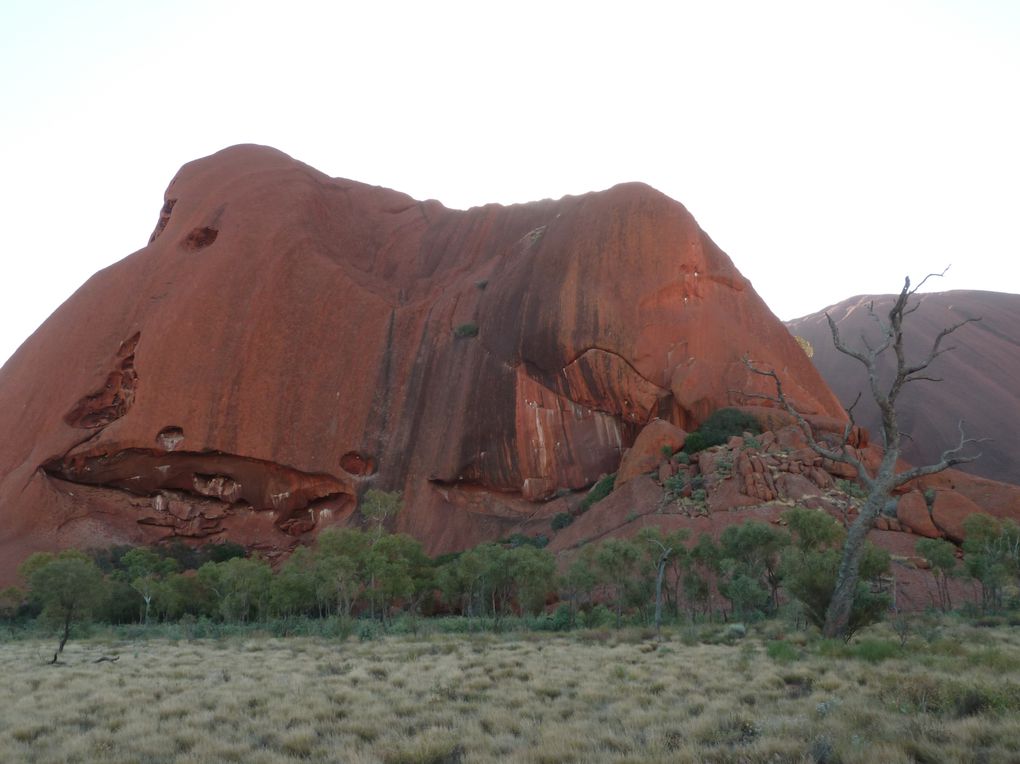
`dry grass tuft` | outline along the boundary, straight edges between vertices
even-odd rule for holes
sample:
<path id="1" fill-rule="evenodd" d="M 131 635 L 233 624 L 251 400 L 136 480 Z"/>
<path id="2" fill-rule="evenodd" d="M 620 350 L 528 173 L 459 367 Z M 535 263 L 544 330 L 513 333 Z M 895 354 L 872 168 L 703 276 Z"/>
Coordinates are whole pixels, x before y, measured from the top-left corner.
<path id="1" fill-rule="evenodd" d="M 1015 629 L 976 629 L 953 625 L 926 641 L 917 635 L 903 648 L 880 628 L 853 647 L 805 642 L 788 651 L 752 635 L 734 645 L 697 643 L 687 629 L 656 646 L 646 634 L 605 632 L 553 635 L 387 637 L 370 642 L 301 638 L 204 641 L 78 642 L 67 648 L 64 665 L 44 666 L 49 645 L 30 641 L 0 644 L 0 709 L 0 761 L 25 762 L 139 762 L 150 764 L 311 761 L 454 764 L 461 762 L 813 762 L 1014 761 L 1020 746 L 1020 636 Z M 119 654 L 117 663 L 91 663 L 100 654 Z"/>

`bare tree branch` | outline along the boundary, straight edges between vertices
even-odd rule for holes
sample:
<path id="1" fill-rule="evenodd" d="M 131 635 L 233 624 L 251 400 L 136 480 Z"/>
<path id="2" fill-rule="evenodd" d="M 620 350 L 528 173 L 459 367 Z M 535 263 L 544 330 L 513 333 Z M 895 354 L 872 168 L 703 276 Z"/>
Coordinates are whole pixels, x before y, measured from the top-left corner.
<path id="1" fill-rule="evenodd" d="M 815 435 L 812 426 L 787 398 L 780 378 L 774 370 L 757 367 L 746 355 L 742 362 L 752 373 L 772 379 L 777 391 L 776 396 L 754 393 L 743 393 L 747 398 L 768 400 L 780 405 L 795 418 L 798 426 L 804 434 L 810 448 L 824 458 L 851 465 L 857 470 L 859 476 L 870 486 L 871 477 L 864 465 L 849 449 L 849 440 L 855 423 L 851 416 L 844 430 L 838 449 L 826 448 Z M 851 409 L 856 406 L 861 396 L 857 397 Z"/>
<path id="2" fill-rule="evenodd" d="M 928 274 L 919 282 L 915 288 L 908 293 L 907 297 L 914 295 L 930 278 L 939 278 L 944 277 L 952 265 L 948 265 L 940 272 L 933 272 Z M 906 287 L 909 287 L 909 276 L 906 280 Z"/>
<path id="3" fill-rule="evenodd" d="M 968 446 L 977 445 L 988 440 L 987 438 L 974 439 L 966 437 L 962 419 L 958 422 L 959 440 L 955 446 L 943 451 L 938 462 L 920 467 L 910 469 L 895 476 L 895 483 L 897 487 L 920 477 L 938 473 L 956 465 L 975 461 L 982 456 L 980 452 L 964 456 L 963 452 Z"/>
<path id="4" fill-rule="evenodd" d="M 956 349 L 952 347 L 940 349 L 940 345 L 944 339 L 959 329 L 967 324 L 980 321 L 981 318 L 971 317 L 943 329 L 939 333 L 933 342 L 932 346 L 927 357 L 919 363 L 912 366 L 905 366 L 904 371 L 907 376 L 926 369 L 935 359 L 944 353 Z"/>

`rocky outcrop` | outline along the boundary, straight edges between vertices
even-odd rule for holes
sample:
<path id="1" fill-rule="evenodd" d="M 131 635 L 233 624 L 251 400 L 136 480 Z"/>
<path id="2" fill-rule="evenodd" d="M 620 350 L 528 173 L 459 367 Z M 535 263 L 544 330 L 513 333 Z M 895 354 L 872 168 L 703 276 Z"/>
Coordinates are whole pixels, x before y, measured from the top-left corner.
<path id="1" fill-rule="evenodd" d="M 686 529 L 691 545 L 703 534 L 718 538 L 726 528 L 749 521 L 784 525 L 784 513 L 796 506 L 827 512 L 846 526 L 856 519 L 866 496 L 852 469 L 848 472 L 844 465 L 825 460 L 812 451 L 799 427 L 787 424 L 753 437 L 734 437 L 728 442 L 678 461 L 662 452 L 656 464 L 587 509 L 580 506 L 560 506 L 557 511 L 572 511 L 574 522 L 554 532 L 546 519 L 530 524 L 529 532 L 550 534 L 550 549 L 567 557 L 586 543 L 614 536 L 629 537 L 650 526 L 669 532 Z M 893 564 L 891 585 L 895 585 L 898 606 L 912 611 L 931 606 L 934 587 L 927 562 L 915 551 L 920 538 L 944 538 L 959 544 L 965 537 L 964 521 L 976 512 L 1020 522 L 1020 487 L 982 479 L 951 469 L 903 487 L 903 493 L 893 497 L 874 525 L 868 539 L 890 553 Z M 855 453 L 867 465 L 882 457 L 877 446 L 865 443 Z M 972 597 L 973 592 L 961 587 L 953 590 L 957 603 Z"/>
<path id="2" fill-rule="evenodd" d="M 980 445 L 981 459 L 959 468 L 967 473 L 1020 485 L 1020 396 L 1016 381 L 1020 374 L 1020 295 L 975 291 L 952 291 L 919 295 L 921 306 L 904 321 L 906 345 L 911 357 L 923 358 L 941 330 L 971 318 L 981 318 L 957 330 L 944 345 L 954 349 L 938 358 L 929 371 L 942 382 L 918 382 L 905 387 L 898 408 L 902 430 L 912 437 L 904 440 L 903 457 L 912 464 L 936 463 L 943 449 L 959 441 L 958 424 L 963 419 L 969 437 L 989 439 Z M 831 315 L 848 343 L 856 343 L 861 335 L 876 338 L 876 323 L 868 309 L 873 303 L 875 315 L 886 317 L 894 295 L 858 296 L 811 315 L 787 323 L 792 333 L 808 340 L 814 349 L 812 360 L 839 398 L 849 406 L 860 390 L 866 391 L 855 414 L 861 425 L 877 431 L 879 420 L 877 410 L 867 394 L 868 380 L 860 363 L 834 350 L 825 314 Z M 887 352 L 883 369 L 890 379 L 895 359 Z"/>
<path id="3" fill-rule="evenodd" d="M 656 418 L 688 430 L 734 395 L 766 387 L 740 363 L 745 352 L 783 373 L 790 393 L 809 412 L 841 422 L 841 408 L 798 345 L 682 205 L 639 183 L 555 201 L 457 211 L 381 188 L 330 178 L 271 148 L 239 145 L 185 166 L 172 181 L 148 246 L 91 278 L 25 343 L 0 372 L 0 524 L 0 580 L 9 580 L 19 559 L 35 549 L 146 542 L 171 536 L 229 538 L 277 555 L 332 523 L 357 521 L 356 502 L 367 486 L 404 491 L 406 506 L 397 527 L 423 539 L 431 552 L 462 548 L 544 515 L 551 497 L 585 489 L 602 474 L 614 471 L 644 425 Z"/>

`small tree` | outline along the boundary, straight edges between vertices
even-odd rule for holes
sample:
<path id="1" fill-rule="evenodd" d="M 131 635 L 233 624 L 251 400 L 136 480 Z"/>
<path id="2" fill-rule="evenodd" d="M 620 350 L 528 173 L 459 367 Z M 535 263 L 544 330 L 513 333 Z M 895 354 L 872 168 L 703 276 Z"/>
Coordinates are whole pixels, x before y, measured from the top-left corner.
<path id="1" fill-rule="evenodd" d="M 936 584 L 938 607 L 944 611 L 951 610 L 952 604 L 948 581 L 954 574 L 957 564 L 954 545 L 943 539 L 935 539 L 925 538 L 918 541 L 915 547 L 916 552 L 928 562 Z"/>
<path id="2" fill-rule="evenodd" d="M 131 549 L 123 555 L 120 561 L 120 565 L 126 572 L 126 580 L 142 599 L 144 604 L 143 620 L 146 625 L 149 621 L 151 605 L 154 598 L 160 590 L 162 580 L 169 574 L 176 571 L 177 563 L 174 559 L 162 557 L 150 549 L 143 547 L 137 547 Z"/>
<path id="3" fill-rule="evenodd" d="M 569 602 L 570 622 L 571 627 L 575 626 L 577 609 L 591 603 L 593 591 L 598 584 L 598 577 L 595 570 L 594 553 L 596 548 L 594 544 L 586 544 L 571 562 L 563 575 L 559 578 L 559 587 Z"/>
<path id="4" fill-rule="evenodd" d="M 600 543 L 595 551 L 594 561 L 600 582 L 614 592 L 614 608 L 616 616 L 616 627 L 620 628 L 624 606 L 632 589 L 634 576 L 640 556 L 640 552 L 634 543 L 626 539 L 610 538 Z"/>
<path id="5" fill-rule="evenodd" d="M 1010 578 L 1020 572 L 1020 526 L 1009 520 L 1002 522 L 988 515 L 973 514 L 964 521 L 965 539 L 963 545 L 965 566 L 969 575 L 980 583 L 982 596 L 982 610 L 1001 610 L 1003 603 L 1003 589 Z"/>
<path id="6" fill-rule="evenodd" d="M 848 409 L 849 419 L 839 442 L 830 442 L 816 435 L 810 424 L 786 395 L 780 378 L 775 370 L 756 367 L 749 358 L 744 361 L 751 373 L 771 378 L 776 395 L 746 394 L 748 398 L 764 398 L 777 402 L 793 415 L 812 449 L 822 457 L 853 466 L 867 493 L 864 505 L 849 529 L 843 546 L 833 592 L 822 629 L 826 637 L 847 636 L 864 557 L 866 536 L 896 488 L 924 476 L 935 474 L 958 464 L 973 461 L 978 455 L 965 455 L 967 447 L 978 442 L 965 436 L 961 421 L 959 442 L 943 452 L 937 463 L 896 472 L 902 439 L 896 406 L 902 390 L 908 383 L 920 381 L 940 381 L 926 371 L 936 359 L 951 348 L 943 347 L 944 340 L 961 327 L 979 319 L 969 318 L 941 330 L 924 356 L 915 361 L 908 361 L 904 343 L 904 320 L 919 307 L 919 302 L 911 299 L 929 278 L 943 274 L 930 274 L 913 289 L 908 277 L 884 320 L 875 313 L 873 304 L 869 309 L 879 326 L 880 338 L 875 345 L 862 338 L 863 348 L 853 349 L 844 341 L 834 320 L 826 314 L 835 349 L 863 364 L 868 374 L 870 393 L 880 412 L 883 455 L 877 467 L 869 469 L 850 445 L 855 426 L 853 414 L 857 401 Z M 880 357 L 891 352 L 895 358 L 895 371 L 891 382 L 884 383 L 880 371 Z"/>
<path id="7" fill-rule="evenodd" d="M 637 542 L 644 547 L 648 561 L 653 563 L 655 572 L 654 621 L 657 638 L 660 634 L 662 619 L 663 594 L 667 568 L 672 561 L 674 576 L 678 579 L 683 563 L 687 557 L 686 542 L 690 532 L 683 528 L 665 537 L 659 528 L 648 527 L 641 530 L 637 535 Z"/>
<path id="8" fill-rule="evenodd" d="M 259 618 L 265 614 L 269 600 L 272 572 L 267 562 L 256 558 L 233 558 L 223 563 L 206 563 L 198 571 L 198 578 L 203 585 L 216 594 L 219 613 L 225 621 L 237 621 L 246 622 L 253 618 Z"/>
<path id="9" fill-rule="evenodd" d="M 270 599 L 275 613 L 286 615 L 301 613 L 308 613 L 313 610 L 316 604 L 316 571 L 313 553 L 308 547 L 301 546 L 296 548 L 273 577 L 270 586 Z"/>
<path id="10" fill-rule="evenodd" d="M 699 607 L 712 621 L 714 609 L 712 598 L 713 583 L 717 581 L 722 569 L 722 555 L 720 547 L 707 533 L 702 533 L 694 547 L 690 551 L 690 564 L 684 578 L 683 586 L 690 610 L 692 619 Z"/>
<path id="11" fill-rule="evenodd" d="M 380 616 L 385 624 L 390 610 L 395 604 L 403 603 L 413 614 L 432 584 L 431 564 L 418 541 L 404 534 L 385 534 L 371 547 L 366 557 L 366 568 L 370 585 L 368 593 L 374 612 L 375 606 L 379 606 Z"/>
<path id="12" fill-rule="evenodd" d="M 367 534 L 355 528 L 331 528 L 324 531 L 318 536 L 313 554 L 315 563 L 316 596 L 320 606 L 334 611 L 337 615 L 349 617 L 362 590 L 364 576 L 371 540 Z"/>
<path id="13" fill-rule="evenodd" d="M 29 597 L 41 606 L 40 621 L 58 627 L 59 643 L 51 663 L 56 663 L 68 640 L 73 626 L 87 618 L 93 609 L 101 604 L 104 594 L 104 581 L 101 571 L 87 556 L 76 550 L 67 550 L 57 555 L 46 553 L 34 553 L 21 566 L 18 572 L 29 581 Z"/>
<path id="14" fill-rule="evenodd" d="M 538 614 L 544 606 L 548 595 L 554 588 L 556 563 L 554 556 L 548 551 L 530 546 L 520 546 L 510 550 L 510 564 L 518 601 L 522 611 L 527 614 Z"/>
<path id="15" fill-rule="evenodd" d="M 778 591 L 781 584 L 780 559 L 783 549 L 790 544 L 789 535 L 770 525 L 759 521 L 747 520 L 743 524 L 726 528 L 720 536 L 721 553 L 730 573 L 729 580 L 722 583 L 719 590 L 733 603 L 735 608 L 746 613 L 751 609 L 763 610 L 767 607 L 774 611 L 778 606 Z M 766 591 L 766 597 L 762 598 L 757 591 Z M 737 598 L 731 597 L 727 590 L 737 594 Z"/>
<path id="16" fill-rule="evenodd" d="M 820 628 L 824 628 L 834 593 L 842 555 L 839 548 L 847 534 L 838 522 L 824 511 L 796 508 L 784 513 L 795 542 L 783 553 L 781 569 L 784 585 L 789 594 L 800 602 L 809 621 Z M 852 606 L 845 628 L 839 635 L 847 641 L 860 629 L 881 619 L 889 604 L 889 598 L 880 592 L 873 591 L 871 584 L 890 569 L 889 554 L 866 542 L 863 547 L 856 589 L 851 600 Z"/>
<path id="17" fill-rule="evenodd" d="M 368 489 L 365 494 L 359 507 L 362 514 L 371 525 L 377 538 L 383 534 L 387 522 L 399 513 L 402 507 L 402 492 L 388 492 L 377 489 Z"/>
<path id="18" fill-rule="evenodd" d="M 359 507 L 362 514 L 372 526 L 371 550 L 366 558 L 366 569 L 369 575 L 366 587 L 369 597 L 370 610 L 371 618 L 375 617 L 377 598 L 380 588 L 376 580 L 376 574 L 379 567 L 369 563 L 378 557 L 372 555 L 372 550 L 385 536 L 387 523 L 399 513 L 402 507 L 402 496 L 400 492 L 388 492 L 377 489 L 369 489 L 365 494 Z"/>
<path id="19" fill-rule="evenodd" d="M 22 605 L 25 601 L 26 596 L 25 592 L 16 587 L 11 586 L 0 590 L 0 620 L 6 622 L 13 635 L 15 619 Z"/>

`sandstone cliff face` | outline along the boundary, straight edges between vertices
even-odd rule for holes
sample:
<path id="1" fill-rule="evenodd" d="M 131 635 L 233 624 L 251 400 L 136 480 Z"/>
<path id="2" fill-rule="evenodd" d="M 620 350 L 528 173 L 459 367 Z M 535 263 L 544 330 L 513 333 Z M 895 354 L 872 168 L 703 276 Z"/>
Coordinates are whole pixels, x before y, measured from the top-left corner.
<path id="1" fill-rule="evenodd" d="M 975 475 L 1020 485 L 1020 390 L 1016 381 L 1020 376 L 1020 295 L 973 291 L 953 291 L 921 295 L 920 308 L 905 320 L 907 347 L 913 356 L 924 357 L 940 330 L 976 316 L 982 320 L 962 326 L 946 343 L 956 349 L 940 357 L 931 368 L 934 375 L 943 379 L 942 383 L 918 382 L 906 387 L 898 408 L 902 429 L 913 437 L 904 441 L 903 457 L 914 465 L 935 462 L 944 449 L 958 440 L 958 422 L 964 419 L 968 436 L 991 439 L 980 446 L 982 458 L 959 469 Z M 860 390 L 867 390 L 868 380 L 859 363 L 835 350 L 823 311 L 787 323 L 792 333 L 806 338 L 814 348 L 813 362 L 840 399 L 849 405 Z M 878 316 L 887 315 L 893 295 L 854 297 L 827 309 L 847 341 L 854 344 L 861 335 L 878 336 L 867 306 L 873 302 Z M 866 392 L 856 414 L 860 424 L 876 431 L 879 421 L 877 410 Z M 885 358 L 885 370 L 891 378 L 894 357 Z"/>
<path id="2" fill-rule="evenodd" d="M 355 521 L 358 496 L 369 486 L 404 491 L 406 506 L 398 525 L 438 553 L 497 537 L 536 513 L 543 498 L 585 487 L 620 464 L 621 453 L 655 416 L 687 430 L 731 399 L 731 391 L 764 389 L 739 361 L 745 352 L 782 373 L 792 395 L 811 413 L 840 419 L 841 407 L 791 336 L 682 206 L 640 183 L 556 201 L 455 211 L 381 188 L 328 177 L 270 148 L 240 145 L 184 166 L 172 182 L 149 245 L 89 280 L 25 343 L 0 372 L 0 429 L 8 434 L 0 448 L 0 579 L 10 579 L 19 560 L 35 549 L 154 541 L 168 536 L 237 540 L 273 556 L 327 525 Z"/>

